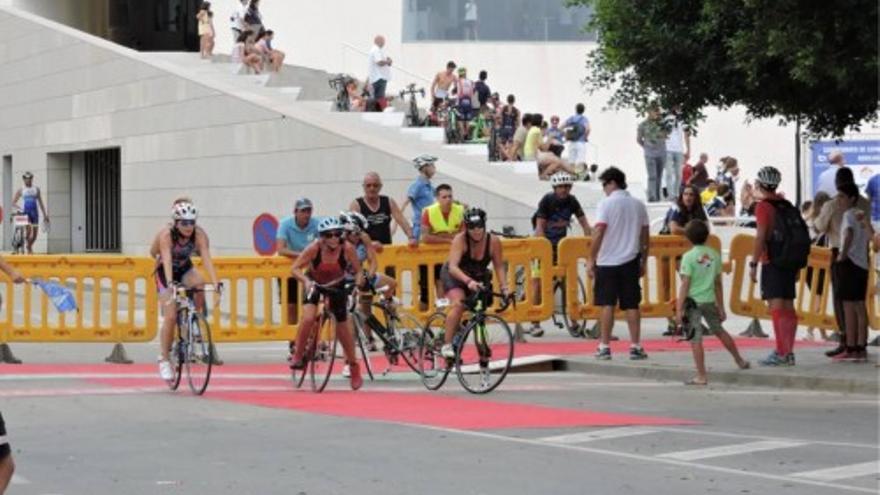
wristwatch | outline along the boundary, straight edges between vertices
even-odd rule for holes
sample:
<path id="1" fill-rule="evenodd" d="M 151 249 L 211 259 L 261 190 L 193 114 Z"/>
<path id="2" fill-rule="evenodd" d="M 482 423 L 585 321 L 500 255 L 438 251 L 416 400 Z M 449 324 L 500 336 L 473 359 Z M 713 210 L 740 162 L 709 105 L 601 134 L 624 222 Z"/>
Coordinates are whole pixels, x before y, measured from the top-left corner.
<path id="1" fill-rule="evenodd" d="M 758 265 L 758 263 L 754 261 L 750 261 L 749 263 L 749 267 L 752 268 L 756 268 Z"/>

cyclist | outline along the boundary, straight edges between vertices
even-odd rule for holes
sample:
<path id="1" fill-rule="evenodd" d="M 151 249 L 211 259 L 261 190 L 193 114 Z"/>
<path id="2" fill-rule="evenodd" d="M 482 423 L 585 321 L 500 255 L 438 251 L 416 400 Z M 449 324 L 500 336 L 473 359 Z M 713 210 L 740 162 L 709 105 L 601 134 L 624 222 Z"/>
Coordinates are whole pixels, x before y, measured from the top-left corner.
<path id="1" fill-rule="evenodd" d="M 458 124 L 461 138 L 463 142 L 468 139 L 470 132 L 470 122 L 474 116 L 474 102 L 476 98 L 474 82 L 467 78 L 467 71 L 465 67 L 458 67 L 458 78 L 455 84 L 455 92 L 457 99 L 457 104 L 460 117 Z"/>
<path id="2" fill-rule="evenodd" d="M 290 367 L 295 370 L 304 368 L 303 354 L 307 337 L 316 323 L 317 317 L 317 306 L 324 290 L 327 294 L 329 309 L 337 321 L 337 336 L 343 348 L 347 363 L 350 367 L 350 383 L 353 390 L 359 389 L 363 382 L 354 349 L 354 343 L 350 322 L 348 318 L 347 295 L 344 290 L 347 274 L 353 274 L 357 285 L 363 285 L 363 273 L 356 269 L 360 264 L 355 247 L 343 241 L 344 227 L 337 217 L 326 217 L 320 221 L 318 228 L 320 238 L 309 245 L 293 263 L 291 274 L 304 286 L 303 297 L 302 318 Z M 318 288 L 315 284 L 319 284 L 326 289 Z"/>
<path id="3" fill-rule="evenodd" d="M 554 264 L 557 260 L 558 243 L 566 236 L 571 223 L 571 216 L 575 217 L 580 225 L 584 236 L 590 236 L 590 227 L 586 216 L 577 198 L 571 192 L 575 177 L 565 172 L 557 172 L 551 176 L 550 180 L 553 191 L 546 194 L 540 201 L 536 212 L 533 217 L 534 229 L 534 237 L 546 237 L 551 242 Z M 536 259 L 532 264 L 532 270 L 533 304 L 540 304 L 540 289 L 541 265 Z M 538 321 L 533 321 L 528 333 L 535 337 L 541 337 L 544 332 Z"/>
<path id="4" fill-rule="evenodd" d="M 501 291 L 506 297 L 508 293 L 506 274 L 503 265 L 501 240 L 497 237 L 491 236 L 486 230 L 486 212 L 476 207 L 471 207 L 465 212 L 464 219 L 466 230 L 456 235 L 452 241 L 448 260 L 441 269 L 441 277 L 446 296 L 450 303 L 450 308 L 445 321 L 445 341 L 440 353 L 447 358 L 454 358 L 453 338 L 460 325 L 461 318 L 465 309 L 464 300 L 482 288 L 491 288 L 491 274 L 488 269 L 490 261 L 501 286 Z"/>
<path id="5" fill-rule="evenodd" d="M 179 198 L 172 205 L 172 224 L 162 229 L 155 237 L 150 249 L 150 255 L 158 261 L 155 272 L 160 303 L 163 310 L 163 321 L 160 334 L 160 355 L 158 359 L 159 373 L 161 378 L 166 381 L 174 380 L 174 372 L 169 358 L 174 336 L 173 330 L 177 319 L 177 313 L 174 298 L 176 287 L 199 288 L 204 287 L 205 281 L 194 267 L 190 256 L 195 254 L 199 255 L 214 287 L 219 287 L 217 276 L 210 253 L 208 236 L 204 229 L 196 225 L 198 214 L 195 206 L 189 198 Z M 195 300 L 197 307 L 204 309 L 204 293 L 196 293 Z"/>
<path id="6" fill-rule="evenodd" d="M 49 217 L 42 199 L 40 188 L 33 185 L 33 174 L 27 170 L 23 175 L 24 187 L 20 188 L 15 194 L 12 201 L 17 209 L 19 200 L 23 200 L 22 209 L 23 213 L 28 216 L 29 224 L 27 228 L 26 242 L 27 254 L 33 254 L 33 245 L 37 239 L 39 223 L 39 211 L 42 211 L 45 223 L 49 224 Z"/>

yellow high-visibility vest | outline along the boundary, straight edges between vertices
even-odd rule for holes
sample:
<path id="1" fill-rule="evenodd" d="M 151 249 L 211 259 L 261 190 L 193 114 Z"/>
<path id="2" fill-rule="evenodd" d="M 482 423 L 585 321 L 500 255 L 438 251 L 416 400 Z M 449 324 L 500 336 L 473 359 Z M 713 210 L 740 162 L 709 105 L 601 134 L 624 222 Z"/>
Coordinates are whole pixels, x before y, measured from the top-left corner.
<path id="1" fill-rule="evenodd" d="M 448 219 L 446 219 L 441 211 L 440 204 L 436 202 L 427 208 L 428 219 L 431 229 L 431 233 L 435 234 L 448 233 L 457 233 L 460 229 L 463 219 L 464 208 L 461 204 L 455 203 L 452 204 Z"/>

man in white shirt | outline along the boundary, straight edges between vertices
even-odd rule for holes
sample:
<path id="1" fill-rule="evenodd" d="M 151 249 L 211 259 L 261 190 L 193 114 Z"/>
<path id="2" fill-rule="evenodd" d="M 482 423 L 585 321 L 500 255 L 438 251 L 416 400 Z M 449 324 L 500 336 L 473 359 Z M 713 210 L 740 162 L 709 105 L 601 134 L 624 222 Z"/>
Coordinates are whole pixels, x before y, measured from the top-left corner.
<path id="1" fill-rule="evenodd" d="M 383 36 L 377 35 L 374 39 L 374 45 L 371 49 L 368 56 L 368 81 L 372 88 L 372 95 L 373 99 L 378 101 L 385 98 L 385 91 L 387 84 L 391 77 L 390 71 L 392 60 L 384 54 L 383 47 L 384 49 L 385 40 Z"/>
<path id="2" fill-rule="evenodd" d="M 631 338 L 630 359 L 635 360 L 647 359 L 647 355 L 640 345 L 640 310 L 641 294 L 640 279 L 644 274 L 648 256 L 649 234 L 649 220 L 645 204 L 631 196 L 627 191 L 625 173 L 614 167 L 609 167 L 598 177 L 606 196 L 597 206 L 597 220 L 593 230 L 593 237 L 588 264 L 589 273 L 594 282 L 594 304 L 601 307 L 600 322 L 601 340 L 596 355 L 597 360 L 611 360 L 609 343 L 614 321 L 614 310 L 617 305 L 625 312 Z"/>
<path id="3" fill-rule="evenodd" d="M 842 152 L 838 150 L 834 150 L 827 155 L 827 158 L 830 166 L 820 174 L 818 179 L 818 183 L 816 188 L 816 192 L 824 192 L 830 196 L 833 197 L 837 195 L 837 189 L 835 181 L 837 172 L 840 168 L 845 166 L 844 158 Z"/>
<path id="4" fill-rule="evenodd" d="M 477 41 L 477 32 L 478 10 L 477 3 L 473 0 L 468 0 L 464 8 L 464 17 L 465 39 Z"/>
<path id="5" fill-rule="evenodd" d="M 671 119 L 668 123 L 670 129 L 666 141 L 666 150 L 667 152 L 664 170 L 664 176 L 666 187 L 666 198 L 672 200 L 678 198 L 680 190 L 680 183 L 682 175 L 682 166 L 689 159 L 690 153 L 690 131 L 684 127 L 681 122 Z"/>

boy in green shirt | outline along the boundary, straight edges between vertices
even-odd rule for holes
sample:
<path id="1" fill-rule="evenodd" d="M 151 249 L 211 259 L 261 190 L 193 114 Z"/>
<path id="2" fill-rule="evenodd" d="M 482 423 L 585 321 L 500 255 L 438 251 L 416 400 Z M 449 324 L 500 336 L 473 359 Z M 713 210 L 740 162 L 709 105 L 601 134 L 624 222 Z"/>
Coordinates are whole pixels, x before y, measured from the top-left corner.
<path id="1" fill-rule="evenodd" d="M 685 226 L 685 234 L 694 247 L 682 256 L 680 271 L 681 284 L 677 300 L 676 322 L 679 326 L 686 324 L 685 334 L 694 336 L 690 340 L 697 372 L 697 376 L 686 382 L 685 385 L 708 385 L 702 341 L 703 330 L 701 324 L 704 319 L 710 334 L 714 334 L 731 354 L 740 369 L 749 369 L 750 363 L 742 358 L 732 338 L 723 328 L 721 324 L 726 318 L 723 299 L 723 290 L 721 278 L 721 260 L 717 251 L 704 245 L 709 235 L 708 225 L 703 220 L 692 220 Z"/>

